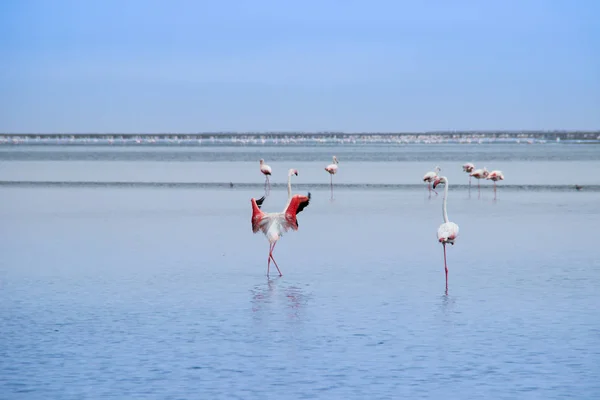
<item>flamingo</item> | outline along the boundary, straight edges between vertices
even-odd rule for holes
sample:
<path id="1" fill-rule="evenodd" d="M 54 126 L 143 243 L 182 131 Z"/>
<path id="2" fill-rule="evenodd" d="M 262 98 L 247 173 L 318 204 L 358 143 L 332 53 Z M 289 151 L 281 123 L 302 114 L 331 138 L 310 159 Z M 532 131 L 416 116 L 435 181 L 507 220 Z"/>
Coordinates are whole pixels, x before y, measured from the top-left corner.
<path id="1" fill-rule="evenodd" d="M 288 174 L 288 187 L 289 199 L 287 204 L 282 212 L 268 213 L 261 211 L 261 207 L 266 197 L 264 196 L 257 200 L 253 197 L 251 200 L 253 214 L 251 220 L 253 233 L 257 233 L 260 229 L 268 239 L 270 246 L 268 261 L 267 276 L 269 276 L 271 259 L 278 270 L 280 276 L 283 276 L 274 258 L 272 253 L 277 242 L 289 229 L 298 230 L 297 214 L 309 205 L 311 196 L 310 192 L 305 196 L 297 194 L 291 197 L 291 175 L 299 175 L 297 170 L 291 169 Z"/>
<path id="2" fill-rule="evenodd" d="M 270 174 L 271 176 L 272 171 L 270 166 L 264 163 L 264 159 L 260 159 L 260 172 L 265 175 L 266 178 L 265 183 L 265 191 L 267 188 L 267 184 L 269 189 L 271 188 L 269 178 Z"/>
<path id="3" fill-rule="evenodd" d="M 333 175 L 337 173 L 338 169 L 337 163 L 338 164 L 340 163 L 339 162 L 336 156 L 333 156 L 333 163 L 325 167 L 325 171 L 327 171 L 330 175 L 331 196 L 332 200 L 333 198 L 333 182 L 332 184 Z"/>
<path id="4" fill-rule="evenodd" d="M 423 178 L 423 182 L 428 182 L 428 187 L 430 193 L 432 191 L 431 187 L 431 183 L 435 181 L 435 180 L 438 176 L 438 174 L 441 170 L 442 169 L 438 166 L 435 167 L 435 172 L 431 171 L 425 174 Z M 436 194 L 437 196 L 437 191 L 433 190 Z"/>
<path id="5" fill-rule="evenodd" d="M 478 179 L 478 191 L 480 195 L 480 179 L 486 179 L 489 174 L 489 173 L 485 166 L 483 169 L 477 169 L 470 173 L 470 177 L 474 177 L 474 178 Z"/>
<path id="6" fill-rule="evenodd" d="M 466 163 L 461 167 L 463 168 L 463 172 L 469 173 L 469 189 L 471 186 L 471 176 L 470 174 L 474 171 L 475 167 L 476 166 L 472 163 Z"/>
<path id="7" fill-rule="evenodd" d="M 447 177 L 444 176 L 436 178 L 433 184 L 434 189 L 438 184 L 443 183 L 445 184 L 443 203 L 442 207 L 444 223 L 439 226 L 437 233 L 438 242 L 442 243 L 444 252 L 444 261 L 446 280 L 446 294 L 448 289 L 448 271 L 446 259 L 446 244 L 449 243 L 453 245 L 459 233 L 459 228 L 457 224 L 449 221 L 447 213 L 447 205 L 448 189 L 449 185 Z"/>
<path id="8" fill-rule="evenodd" d="M 504 180 L 504 176 L 501 170 L 494 170 L 490 172 L 486 178 L 488 180 L 492 180 L 494 183 L 494 199 L 496 199 L 496 181 L 500 180 Z"/>

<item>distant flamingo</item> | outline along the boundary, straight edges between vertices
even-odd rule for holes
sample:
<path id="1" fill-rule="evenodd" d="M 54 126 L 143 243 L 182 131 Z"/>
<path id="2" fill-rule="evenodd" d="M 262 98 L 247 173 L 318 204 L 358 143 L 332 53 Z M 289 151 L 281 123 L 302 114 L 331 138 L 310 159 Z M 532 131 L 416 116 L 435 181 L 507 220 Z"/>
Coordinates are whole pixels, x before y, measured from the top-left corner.
<path id="1" fill-rule="evenodd" d="M 270 185 L 269 176 L 271 175 L 272 171 L 270 166 L 264 163 L 264 159 L 260 159 L 260 172 L 265 175 L 266 178 L 265 183 L 265 190 L 267 190 L 267 184 L 268 186 L 269 191 L 271 187 Z"/>
<path id="2" fill-rule="evenodd" d="M 494 170 L 490 172 L 486 178 L 488 180 L 492 180 L 494 183 L 494 199 L 496 199 L 496 181 L 503 180 L 504 180 L 504 176 L 501 170 Z"/>
<path id="3" fill-rule="evenodd" d="M 478 179 L 478 191 L 480 195 L 480 179 L 486 179 L 489 174 L 489 173 L 485 166 L 483 169 L 477 169 L 470 173 L 470 176 L 475 178 Z"/>
<path id="4" fill-rule="evenodd" d="M 428 182 L 428 189 L 430 193 L 432 191 L 431 184 L 438 176 L 438 174 L 441 170 L 442 169 L 438 166 L 435 167 L 435 172 L 431 171 L 425 174 L 423 178 L 423 182 Z M 437 191 L 433 190 L 436 194 L 437 196 Z"/>
<path id="5" fill-rule="evenodd" d="M 325 167 L 325 169 L 330 175 L 331 199 L 332 198 L 333 200 L 333 183 L 332 178 L 333 180 L 333 175 L 337 173 L 338 169 L 337 163 L 338 164 L 340 163 L 339 162 L 336 156 L 333 156 L 333 163 Z"/>
<path id="6" fill-rule="evenodd" d="M 438 184 L 443 183 L 445 184 L 443 204 L 442 207 L 444 224 L 443 222 L 438 229 L 437 234 L 438 241 L 443 244 L 444 256 L 444 262 L 446 278 L 446 294 L 448 290 L 448 271 L 446 259 L 446 244 L 449 243 L 453 245 L 459 233 L 459 228 L 457 224 L 449 221 L 447 213 L 447 201 L 449 184 L 448 179 L 444 176 L 436 178 L 433 184 L 434 189 Z"/>
<path id="7" fill-rule="evenodd" d="M 471 176 L 470 174 L 474 171 L 475 167 L 476 166 L 472 163 L 466 163 L 461 167 L 463 168 L 463 172 L 465 172 L 469 174 L 469 189 L 471 186 Z"/>
<path id="8" fill-rule="evenodd" d="M 257 200 L 253 197 L 251 200 L 253 214 L 251 220 L 253 233 L 257 233 L 260 229 L 269 241 L 270 245 L 268 260 L 267 276 L 269 276 L 271 259 L 282 277 L 282 273 L 273 257 L 272 253 L 277 242 L 289 229 L 298 230 L 297 214 L 310 204 L 311 193 L 306 196 L 296 194 L 290 197 L 286 206 L 282 212 L 272 213 L 265 213 L 260 209 L 266 197 L 264 196 Z M 291 175 L 298 175 L 297 170 L 291 169 L 288 174 L 288 192 L 291 196 Z"/>

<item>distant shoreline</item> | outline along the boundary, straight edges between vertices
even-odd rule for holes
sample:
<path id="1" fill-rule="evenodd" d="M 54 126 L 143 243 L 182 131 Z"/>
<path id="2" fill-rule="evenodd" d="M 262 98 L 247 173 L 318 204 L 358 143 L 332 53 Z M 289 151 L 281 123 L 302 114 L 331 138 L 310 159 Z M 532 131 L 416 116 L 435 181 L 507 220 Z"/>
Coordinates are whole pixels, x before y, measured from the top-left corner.
<path id="1" fill-rule="evenodd" d="M 600 130 L 589 131 L 577 130 L 563 130 L 541 131 L 526 130 L 510 131 L 481 130 L 479 131 L 438 131 L 416 132 L 344 132 L 324 131 L 320 132 L 284 131 L 244 132 L 229 132 L 225 131 L 219 132 L 177 133 L 0 133 L 0 138 L 21 138 L 66 139 L 71 138 L 82 139 L 86 138 L 95 139 L 107 139 L 134 138 L 138 137 L 164 139 L 182 139 L 186 140 L 233 137 L 237 138 L 246 137 L 263 137 L 267 138 L 282 137 L 311 138 L 325 138 L 329 137 L 344 138 L 373 137 L 448 137 L 456 139 L 461 138 L 491 138 L 495 139 L 510 138 L 531 138 L 553 140 L 559 139 L 576 140 L 600 139 Z"/>

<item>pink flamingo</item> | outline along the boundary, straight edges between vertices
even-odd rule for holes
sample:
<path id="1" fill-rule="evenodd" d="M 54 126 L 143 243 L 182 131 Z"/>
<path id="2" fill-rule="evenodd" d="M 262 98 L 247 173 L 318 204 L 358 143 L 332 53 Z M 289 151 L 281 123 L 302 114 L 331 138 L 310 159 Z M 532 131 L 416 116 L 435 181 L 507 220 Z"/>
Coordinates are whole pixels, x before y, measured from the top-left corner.
<path id="1" fill-rule="evenodd" d="M 449 184 L 448 179 L 444 176 L 436 178 L 433 184 L 434 189 L 438 184 L 443 183 L 445 184 L 444 198 L 442 207 L 444 223 L 439 226 L 437 233 L 438 242 L 442 243 L 444 252 L 444 261 L 446 280 L 446 294 L 448 290 L 448 271 L 446 259 L 446 244 L 449 243 L 453 245 L 459 233 L 459 228 L 457 224 L 449 221 L 447 213 L 447 201 Z"/>
<path id="2" fill-rule="evenodd" d="M 311 196 L 310 191 L 307 196 L 297 194 L 290 197 L 286 206 L 282 212 L 274 213 L 265 213 L 260 209 L 266 197 L 264 196 L 257 200 L 253 197 L 251 200 L 253 214 L 251 220 L 253 233 L 257 233 L 260 229 L 267 238 L 270 244 L 268 263 L 267 276 L 269 276 L 271 259 L 278 270 L 280 276 L 283 276 L 274 258 L 272 253 L 277 242 L 289 229 L 298 230 L 297 214 L 309 205 Z M 288 183 L 289 192 L 291 195 L 291 174 L 298 175 L 297 170 L 291 169 L 288 174 L 289 178 Z"/>
<path id="3" fill-rule="evenodd" d="M 470 176 L 475 178 L 478 179 L 478 192 L 480 196 L 480 179 L 486 179 L 489 174 L 489 173 L 485 166 L 483 169 L 477 169 L 470 173 Z"/>
<path id="4" fill-rule="evenodd" d="M 472 163 L 466 163 L 461 167 L 463 168 L 463 172 L 465 172 L 469 174 L 469 189 L 471 186 L 471 176 L 470 174 L 474 171 L 475 167 L 476 166 Z"/>
<path id="5" fill-rule="evenodd" d="M 504 176 L 501 170 L 494 170 L 490 172 L 486 178 L 488 180 L 492 180 L 494 183 L 494 199 L 496 199 L 496 181 L 503 180 L 504 180 Z"/>
<path id="6" fill-rule="evenodd" d="M 267 184 L 269 189 L 269 191 L 271 187 L 270 184 L 269 177 L 272 173 L 271 167 L 268 165 L 264 163 L 264 159 L 260 159 L 260 172 L 265 175 L 266 178 L 265 183 L 265 191 L 267 188 Z"/>
<path id="7" fill-rule="evenodd" d="M 431 183 L 435 181 L 435 180 L 438 176 L 438 174 L 441 170 L 442 169 L 438 166 L 435 167 L 435 172 L 431 171 L 425 174 L 423 178 L 423 182 L 428 182 L 428 189 L 431 195 L 432 188 L 431 187 Z M 437 196 L 437 191 L 433 190 L 436 194 Z"/>
<path id="8" fill-rule="evenodd" d="M 333 180 L 333 175 L 337 173 L 338 169 L 337 163 L 338 164 L 340 163 L 339 162 L 336 156 L 333 156 L 333 163 L 325 167 L 325 171 L 327 171 L 330 175 L 331 199 L 332 198 L 333 200 L 333 185 L 332 178 Z"/>

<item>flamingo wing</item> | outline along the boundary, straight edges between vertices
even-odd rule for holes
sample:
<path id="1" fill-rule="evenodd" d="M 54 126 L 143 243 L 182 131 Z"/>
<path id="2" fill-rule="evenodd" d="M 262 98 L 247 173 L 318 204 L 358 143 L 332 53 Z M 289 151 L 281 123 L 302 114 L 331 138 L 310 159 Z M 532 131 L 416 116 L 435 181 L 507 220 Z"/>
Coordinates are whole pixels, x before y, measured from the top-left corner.
<path id="1" fill-rule="evenodd" d="M 296 213 L 297 214 L 301 212 L 302 210 L 308 206 L 310 202 L 311 196 L 310 191 L 307 196 L 298 196 L 302 198 L 303 199 L 299 202 L 298 207 Z"/>
<path id="2" fill-rule="evenodd" d="M 253 233 L 257 233 L 261 228 L 262 222 L 268 214 L 265 213 L 260 209 L 266 197 L 264 196 L 257 200 L 253 198 L 251 200 L 252 209 L 253 213 L 251 219 Z"/>
<path id="3" fill-rule="evenodd" d="M 290 228 L 297 231 L 298 227 L 297 214 L 301 212 L 305 208 L 309 205 L 311 197 L 310 191 L 307 196 L 299 195 L 294 195 L 291 200 L 285 211 L 284 210 L 285 219 Z"/>

